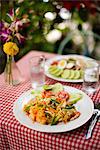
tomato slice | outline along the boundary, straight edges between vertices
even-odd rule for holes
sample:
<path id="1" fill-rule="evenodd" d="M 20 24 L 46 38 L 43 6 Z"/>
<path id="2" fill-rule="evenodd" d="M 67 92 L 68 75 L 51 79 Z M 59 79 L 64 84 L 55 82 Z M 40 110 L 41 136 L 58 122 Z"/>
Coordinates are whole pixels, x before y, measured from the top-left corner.
<path id="1" fill-rule="evenodd" d="M 69 98 L 69 93 L 65 92 L 66 91 L 63 91 L 59 92 L 57 96 L 58 96 L 59 99 L 63 100 L 64 99 L 68 100 Z"/>
<path id="2" fill-rule="evenodd" d="M 43 91 L 42 96 L 42 98 L 48 98 L 52 96 L 53 95 L 52 91 Z"/>
<path id="3" fill-rule="evenodd" d="M 54 61 L 51 65 L 58 65 L 58 61 Z"/>

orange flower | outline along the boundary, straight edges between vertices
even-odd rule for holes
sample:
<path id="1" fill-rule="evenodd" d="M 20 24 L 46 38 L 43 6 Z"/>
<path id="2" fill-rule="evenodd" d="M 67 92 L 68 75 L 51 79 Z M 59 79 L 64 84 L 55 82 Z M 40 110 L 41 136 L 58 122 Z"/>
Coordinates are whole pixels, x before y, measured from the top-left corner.
<path id="1" fill-rule="evenodd" d="M 7 54 L 12 56 L 16 55 L 19 51 L 19 49 L 16 43 L 10 42 L 6 42 L 3 47 L 4 52 Z"/>

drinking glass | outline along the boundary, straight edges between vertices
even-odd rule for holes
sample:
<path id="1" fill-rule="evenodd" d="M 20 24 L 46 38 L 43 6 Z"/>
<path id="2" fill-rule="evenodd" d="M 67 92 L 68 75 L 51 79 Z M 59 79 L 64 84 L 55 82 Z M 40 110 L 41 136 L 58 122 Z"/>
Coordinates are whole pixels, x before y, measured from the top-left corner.
<path id="1" fill-rule="evenodd" d="M 97 63 L 95 66 L 87 67 L 84 69 L 83 86 L 83 91 L 87 93 L 88 94 L 93 94 L 95 91 L 96 93 L 96 91 L 99 87 L 99 66 Z"/>
<path id="2" fill-rule="evenodd" d="M 45 67 L 44 64 L 45 66 L 45 57 L 43 56 L 35 56 L 31 58 L 30 61 L 30 72 L 31 82 L 32 88 L 36 88 L 43 85 L 45 81 L 45 75 L 44 73 L 45 69 L 44 71 Z"/>

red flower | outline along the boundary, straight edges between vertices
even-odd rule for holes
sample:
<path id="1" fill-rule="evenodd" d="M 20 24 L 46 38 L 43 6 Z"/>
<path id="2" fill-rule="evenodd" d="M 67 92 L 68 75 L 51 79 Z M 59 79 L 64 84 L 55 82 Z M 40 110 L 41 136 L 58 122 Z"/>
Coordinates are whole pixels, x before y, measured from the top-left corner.
<path id="1" fill-rule="evenodd" d="M 80 10 L 80 8 L 85 8 L 89 10 L 90 12 L 94 14 L 96 11 L 96 5 L 94 1 L 90 0 L 87 1 L 83 0 L 78 1 L 76 0 L 71 0 L 69 1 L 65 0 L 67 1 L 62 0 L 63 2 L 63 6 L 67 9 L 71 11 L 74 9 L 72 8 L 78 8 L 76 9 Z"/>

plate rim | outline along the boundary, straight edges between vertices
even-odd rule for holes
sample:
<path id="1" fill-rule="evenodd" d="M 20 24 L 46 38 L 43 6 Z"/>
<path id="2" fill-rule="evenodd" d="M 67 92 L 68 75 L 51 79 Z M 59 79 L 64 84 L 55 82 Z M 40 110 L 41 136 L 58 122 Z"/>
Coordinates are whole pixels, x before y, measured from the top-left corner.
<path id="1" fill-rule="evenodd" d="M 20 124 L 25 126 L 26 127 L 36 131 L 47 133 L 61 133 L 65 132 L 72 131 L 80 127 L 86 123 L 91 117 L 93 114 L 94 108 L 94 104 L 92 100 L 87 94 L 80 90 L 74 87 L 70 86 L 63 85 L 65 86 L 64 87 L 68 88 L 66 87 L 70 88 L 70 87 L 74 89 L 76 89 L 82 93 L 83 93 L 84 96 L 88 97 L 89 100 L 91 104 L 91 114 L 89 114 L 87 119 L 83 120 L 85 121 L 79 125 L 78 125 L 73 128 L 68 130 L 69 129 L 65 130 L 55 131 L 56 130 L 50 131 L 49 131 L 42 129 L 44 130 L 38 129 L 33 128 L 35 127 L 29 127 L 31 126 L 27 125 L 24 123 L 23 123 L 22 119 L 21 121 L 17 115 L 16 117 L 16 105 L 20 99 L 22 102 L 22 98 L 24 95 L 31 94 L 31 92 L 32 90 L 25 91 L 25 92 L 20 95 L 14 103 L 13 106 L 13 114 L 16 119 Z M 41 126 L 45 126 L 40 124 L 39 124 Z"/>
<path id="2" fill-rule="evenodd" d="M 47 60 L 46 59 L 45 68 L 45 75 L 48 77 L 57 81 L 64 82 L 78 83 L 82 83 L 83 81 L 83 79 L 75 80 L 70 80 L 56 77 L 52 75 L 48 72 L 48 66 L 53 59 L 57 60 L 58 59 L 64 58 L 67 57 L 65 58 L 72 57 L 79 57 L 80 58 L 89 60 L 94 61 L 95 64 L 96 62 L 96 60 L 92 58 L 86 56 L 74 54 L 69 54 L 67 55 L 61 55 L 55 56 Z"/>

